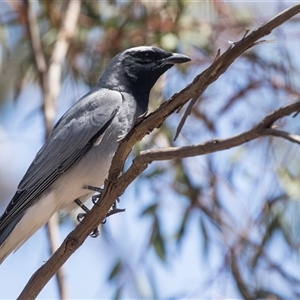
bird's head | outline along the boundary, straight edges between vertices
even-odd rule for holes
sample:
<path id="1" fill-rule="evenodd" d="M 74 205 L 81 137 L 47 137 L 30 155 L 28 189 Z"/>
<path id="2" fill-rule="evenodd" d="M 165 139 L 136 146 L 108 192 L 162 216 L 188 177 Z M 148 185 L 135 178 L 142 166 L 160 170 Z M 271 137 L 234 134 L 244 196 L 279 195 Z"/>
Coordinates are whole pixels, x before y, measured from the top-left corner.
<path id="1" fill-rule="evenodd" d="M 184 55 L 175 53 L 168 52 L 156 47 L 146 46 L 141 46 L 128 49 L 115 56 L 110 63 L 107 69 L 103 74 L 98 83 L 103 87 L 135 94 L 136 98 L 144 102 L 148 102 L 149 94 L 151 89 L 160 76 L 174 65 L 190 61 L 190 58 Z"/>
<path id="2" fill-rule="evenodd" d="M 155 47 L 149 47 L 143 46 L 132 48 L 127 50 L 122 53 L 122 58 L 121 63 L 124 68 L 126 74 L 130 81 L 144 85 L 147 85 L 151 89 L 159 77 L 170 68 L 175 64 L 178 64 L 190 61 L 190 58 L 184 55 L 180 54 L 167 52 L 159 48 Z"/>

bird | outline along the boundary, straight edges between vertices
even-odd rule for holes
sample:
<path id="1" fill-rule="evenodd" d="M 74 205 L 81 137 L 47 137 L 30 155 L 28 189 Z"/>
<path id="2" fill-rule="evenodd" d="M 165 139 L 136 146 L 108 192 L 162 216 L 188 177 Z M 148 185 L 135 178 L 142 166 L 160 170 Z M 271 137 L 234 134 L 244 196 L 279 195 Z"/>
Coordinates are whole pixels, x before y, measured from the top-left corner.
<path id="1" fill-rule="evenodd" d="M 133 126 L 138 117 L 147 113 L 150 91 L 160 76 L 176 64 L 184 63 L 192 60 L 187 56 L 182 54 L 169 52 L 154 46 L 140 46 L 138 47 L 130 48 L 116 55 L 110 62 L 95 86 L 86 94 L 70 107 L 54 126 L 47 140 L 37 154 L 18 186 L 17 190 L 0 218 L 0 265 L 6 257 L 21 246 L 58 211 L 70 212 L 76 207 L 77 199 L 82 204 L 96 192 L 86 187 L 101 187 L 106 179 L 113 156 L 122 137 L 126 135 Z"/>

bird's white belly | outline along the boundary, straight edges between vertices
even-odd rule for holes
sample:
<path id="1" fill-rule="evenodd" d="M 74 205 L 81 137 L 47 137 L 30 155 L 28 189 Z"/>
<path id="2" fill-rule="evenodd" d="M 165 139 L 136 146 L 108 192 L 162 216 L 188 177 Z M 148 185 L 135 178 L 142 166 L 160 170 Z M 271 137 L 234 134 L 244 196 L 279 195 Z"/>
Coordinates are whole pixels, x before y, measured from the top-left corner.
<path id="1" fill-rule="evenodd" d="M 104 183 L 104 181 L 107 177 L 111 163 L 117 145 L 116 141 L 114 146 L 110 147 L 110 151 L 105 150 L 105 144 L 101 143 L 100 145 L 92 147 L 86 155 L 65 173 L 60 176 L 58 180 L 53 183 L 51 187 L 55 194 L 55 203 L 59 206 L 58 210 L 64 209 L 68 212 L 74 208 L 73 201 L 78 197 L 83 203 L 96 192 L 86 189 L 85 186 L 87 185 L 95 187 L 101 187 Z"/>

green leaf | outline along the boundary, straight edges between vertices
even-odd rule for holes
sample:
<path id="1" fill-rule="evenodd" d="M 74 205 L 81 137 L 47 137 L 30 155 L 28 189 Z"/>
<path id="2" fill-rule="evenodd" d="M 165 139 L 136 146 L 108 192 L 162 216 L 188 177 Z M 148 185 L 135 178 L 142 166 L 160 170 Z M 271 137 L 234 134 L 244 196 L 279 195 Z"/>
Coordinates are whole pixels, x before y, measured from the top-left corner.
<path id="1" fill-rule="evenodd" d="M 121 260 L 117 260 L 117 261 L 113 267 L 111 271 L 109 276 L 109 280 L 111 280 L 115 278 L 116 276 L 120 274 L 123 268 L 123 264 Z"/>
<path id="2" fill-rule="evenodd" d="M 157 233 L 154 238 L 153 243 L 155 250 L 159 258 L 163 261 L 165 261 L 166 260 L 165 245 L 164 241 L 160 233 Z"/>
<path id="3" fill-rule="evenodd" d="M 190 214 L 190 210 L 188 209 L 187 209 L 184 214 L 182 219 L 178 230 L 176 234 L 176 241 L 178 245 L 179 245 L 182 240 L 182 238 L 184 235 L 186 231 L 186 228 L 187 222 L 189 218 Z"/>
<path id="4" fill-rule="evenodd" d="M 157 209 L 158 205 L 159 204 L 154 203 L 156 204 L 152 204 L 144 209 L 141 214 L 141 216 L 147 215 L 151 214 L 149 215 L 154 215 Z"/>
<path id="5" fill-rule="evenodd" d="M 154 223 L 153 230 L 151 238 L 151 242 L 154 247 L 156 253 L 161 260 L 164 261 L 166 260 L 166 253 L 165 246 L 165 242 L 161 234 L 158 221 L 156 218 L 156 220 Z"/>

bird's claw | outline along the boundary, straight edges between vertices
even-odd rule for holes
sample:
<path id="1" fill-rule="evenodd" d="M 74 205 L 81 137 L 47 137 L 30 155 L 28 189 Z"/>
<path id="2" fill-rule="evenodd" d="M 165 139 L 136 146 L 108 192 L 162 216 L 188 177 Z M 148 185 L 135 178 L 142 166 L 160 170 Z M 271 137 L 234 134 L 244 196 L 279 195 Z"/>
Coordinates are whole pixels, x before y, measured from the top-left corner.
<path id="1" fill-rule="evenodd" d="M 101 194 L 100 192 L 99 194 L 95 195 L 92 196 L 92 202 L 94 205 L 99 201 Z"/>
<path id="2" fill-rule="evenodd" d="M 81 223 L 86 214 L 87 213 L 79 213 L 77 216 L 77 220 L 80 224 Z"/>
<path id="3" fill-rule="evenodd" d="M 115 202 L 111 208 L 108 212 L 106 217 L 110 216 L 117 213 L 124 212 L 125 212 L 126 209 L 123 209 L 117 208 L 117 203 L 119 203 L 120 202 L 119 197 Z"/>
<path id="4" fill-rule="evenodd" d="M 88 185 L 86 185 L 82 188 L 86 189 L 96 192 L 100 193 L 104 190 L 101 188 Z"/>
<path id="5" fill-rule="evenodd" d="M 100 234 L 100 232 L 99 227 L 96 227 L 90 234 L 91 237 L 95 238 L 99 236 Z M 86 212 L 84 213 L 79 213 L 77 216 L 77 220 L 80 224 L 84 218 L 85 217 L 87 213 Z"/>
<path id="6" fill-rule="evenodd" d="M 84 189 L 92 190 L 90 191 L 98 192 L 98 194 L 97 195 L 93 195 L 92 197 L 92 201 L 94 205 L 97 203 L 100 198 L 101 194 L 103 191 L 103 189 L 101 188 L 88 185 L 86 185 L 85 184 Z"/>
<path id="7" fill-rule="evenodd" d="M 105 219 L 102 222 L 102 224 L 105 224 L 106 223 L 106 219 L 110 216 L 121 212 L 125 212 L 126 209 L 123 209 L 117 208 L 117 203 L 119 203 L 120 202 L 119 197 L 112 206 L 106 215 Z"/>
<path id="8" fill-rule="evenodd" d="M 101 194 L 103 191 L 103 189 L 101 188 L 99 188 L 91 186 L 86 185 L 85 188 L 90 190 L 98 192 L 98 194 L 92 196 L 92 201 L 94 205 L 97 204 L 101 196 Z M 117 198 L 116 202 L 120 203 L 120 200 L 121 199 Z M 114 207 L 116 203 L 112 206 Z"/>
<path id="9" fill-rule="evenodd" d="M 92 232 L 91 234 L 90 232 L 90 237 L 95 238 L 97 238 L 100 234 L 100 232 L 99 227 L 96 227 Z"/>

